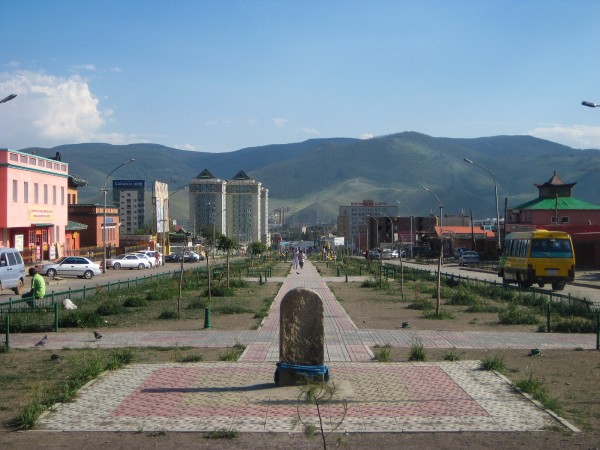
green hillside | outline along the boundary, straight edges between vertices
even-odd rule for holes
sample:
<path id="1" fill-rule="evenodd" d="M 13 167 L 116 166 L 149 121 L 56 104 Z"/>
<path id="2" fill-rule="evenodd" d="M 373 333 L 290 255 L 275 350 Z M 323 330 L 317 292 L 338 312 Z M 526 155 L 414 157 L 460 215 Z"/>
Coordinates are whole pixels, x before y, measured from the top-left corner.
<path id="1" fill-rule="evenodd" d="M 463 161 L 466 157 L 487 168 L 496 175 L 502 210 L 506 196 L 510 206 L 532 199 L 538 193 L 533 183 L 542 183 L 549 179 L 555 169 L 565 182 L 578 182 L 573 193 L 577 198 L 600 205 L 600 187 L 596 181 L 600 165 L 600 150 L 575 150 L 562 145 L 528 136 L 500 136 L 469 139 L 437 138 L 414 132 L 406 132 L 366 140 L 342 138 L 309 140 L 299 143 L 248 148 L 226 153 L 208 153 L 184 151 L 153 144 L 114 145 L 102 144 L 86 144 L 66 145 L 48 149 L 35 149 L 36 153 L 51 157 L 60 151 L 63 161 L 70 163 L 70 173 L 88 180 L 90 184 L 80 191 L 80 202 L 101 202 L 100 190 L 108 172 L 121 162 L 135 157 L 135 163 L 125 166 L 114 174 L 114 178 L 145 179 L 150 197 L 153 179 L 168 182 L 172 189 L 184 185 L 206 167 L 217 177 L 227 179 L 242 169 L 269 189 L 270 209 L 282 206 L 290 206 L 289 219 L 301 222 L 333 221 L 337 215 L 339 205 L 369 199 L 394 203 L 399 199 L 417 215 L 437 211 L 437 200 L 420 186 L 425 185 L 439 196 L 447 213 L 454 214 L 471 210 L 476 217 L 492 217 L 495 213 L 493 182 L 488 173 Z M 174 217 L 187 218 L 187 196 L 183 191 L 171 199 Z M 399 214 L 408 214 L 408 209 L 400 207 Z"/>

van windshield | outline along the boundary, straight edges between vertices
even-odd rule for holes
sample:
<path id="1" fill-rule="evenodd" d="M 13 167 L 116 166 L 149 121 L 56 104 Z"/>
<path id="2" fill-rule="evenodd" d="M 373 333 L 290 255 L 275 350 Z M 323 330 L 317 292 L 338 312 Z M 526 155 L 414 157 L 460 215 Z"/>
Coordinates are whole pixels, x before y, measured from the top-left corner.
<path id="1" fill-rule="evenodd" d="M 570 239 L 558 239 L 550 238 L 548 239 L 533 239 L 531 245 L 531 258 L 572 258 L 573 254 Z"/>

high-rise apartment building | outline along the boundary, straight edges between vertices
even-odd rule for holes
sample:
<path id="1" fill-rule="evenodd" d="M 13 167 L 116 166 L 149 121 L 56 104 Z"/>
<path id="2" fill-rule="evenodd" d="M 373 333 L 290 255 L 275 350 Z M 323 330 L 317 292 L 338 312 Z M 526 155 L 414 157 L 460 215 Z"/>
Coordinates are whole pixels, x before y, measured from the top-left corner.
<path id="1" fill-rule="evenodd" d="M 243 244 L 259 241 L 269 245 L 270 241 L 267 225 L 268 209 L 268 189 L 264 188 L 261 183 L 248 177 L 243 171 L 239 171 L 232 179 L 222 180 L 215 177 L 209 170 L 205 169 L 189 183 L 189 202 L 190 218 L 197 230 L 206 229 L 211 226 L 217 231 Z"/>
<path id="2" fill-rule="evenodd" d="M 113 180 L 113 205 L 119 208 L 120 224 L 119 230 L 121 235 L 126 234 L 133 234 L 137 229 L 142 227 L 145 223 L 145 180 Z"/>

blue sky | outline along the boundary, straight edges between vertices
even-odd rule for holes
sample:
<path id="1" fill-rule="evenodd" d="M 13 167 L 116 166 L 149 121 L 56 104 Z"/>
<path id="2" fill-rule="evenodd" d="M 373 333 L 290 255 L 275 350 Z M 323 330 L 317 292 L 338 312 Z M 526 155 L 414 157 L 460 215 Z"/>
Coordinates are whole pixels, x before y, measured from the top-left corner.
<path id="1" fill-rule="evenodd" d="M 150 142 L 183 149 L 212 152 L 231 151 L 246 147 L 332 137 L 366 138 L 414 130 L 431 136 L 468 137 L 528 134 L 578 148 L 600 148 L 600 110 L 581 107 L 581 100 L 600 101 L 600 1 L 376 1 L 263 1 L 53 0 L 0 0 L 2 47 L 0 54 L 0 98 L 15 92 L 19 97 L 0 105 L 0 146 L 15 149 L 87 142 L 129 143 Z"/>

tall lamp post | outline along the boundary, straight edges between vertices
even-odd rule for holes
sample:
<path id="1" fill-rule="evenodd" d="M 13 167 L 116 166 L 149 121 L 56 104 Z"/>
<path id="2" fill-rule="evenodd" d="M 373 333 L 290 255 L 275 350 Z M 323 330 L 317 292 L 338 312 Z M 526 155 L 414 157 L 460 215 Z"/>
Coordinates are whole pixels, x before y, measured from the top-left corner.
<path id="1" fill-rule="evenodd" d="M 501 251 L 501 240 L 500 221 L 499 212 L 498 195 L 498 191 L 496 179 L 495 175 L 491 171 L 477 163 L 469 159 L 465 158 L 464 157 L 464 161 L 468 163 L 476 166 L 487 172 L 492 178 L 494 183 L 495 197 L 496 216 L 497 224 L 497 239 L 498 251 Z"/>
<path id="2" fill-rule="evenodd" d="M 376 240 L 377 248 L 379 248 L 379 239 L 378 226 L 377 228 L 377 238 Z M 370 215 L 366 214 L 365 215 L 365 216 L 375 220 L 376 224 L 378 225 L 378 222 L 376 218 Z M 370 243 L 367 239 L 367 246 L 369 246 Z M 370 220 L 368 224 L 370 228 Z M 367 237 L 368 239 L 368 231 L 367 233 Z"/>
<path id="3" fill-rule="evenodd" d="M 212 238 L 213 244 L 213 260 L 215 259 L 216 251 L 216 220 L 217 216 L 221 214 L 225 211 L 227 210 L 227 208 L 223 208 L 219 213 L 215 214 L 214 213 L 214 208 L 213 211 L 213 240 Z M 209 202 L 207 205 L 212 203 Z"/>
<path id="4" fill-rule="evenodd" d="M 130 160 L 121 164 L 108 173 L 104 181 L 104 185 L 102 190 L 103 194 L 103 203 L 104 207 L 103 212 L 103 230 L 102 234 L 103 246 L 103 273 L 106 273 L 106 238 L 107 216 L 106 210 L 107 206 L 107 189 L 106 185 L 109 178 L 115 171 L 124 166 L 135 161 L 132 157 Z"/>
<path id="5" fill-rule="evenodd" d="M 187 186 L 178 187 L 174 192 L 170 194 L 163 200 L 162 205 L 163 210 L 162 219 L 163 223 L 162 232 L 162 239 L 163 251 L 166 256 L 169 249 L 168 240 L 169 242 L 168 236 L 170 225 L 167 219 L 168 203 L 170 198 L 174 195 L 183 190 L 187 190 Z M 165 232 L 167 234 L 165 237 Z M 167 244 L 164 243 L 167 242 Z"/>
<path id="6" fill-rule="evenodd" d="M 394 238 L 393 225 L 393 221 L 391 217 L 379 211 L 376 211 L 378 215 L 379 214 L 385 217 L 390 220 L 391 228 L 391 238 L 392 248 L 394 248 Z"/>
<path id="7" fill-rule="evenodd" d="M 584 106 L 593 108 L 600 107 L 600 104 L 599 104 L 592 102 L 586 101 L 582 101 L 582 105 Z"/>
<path id="8" fill-rule="evenodd" d="M 439 198 L 433 191 L 426 187 L 422 186 L 423 189 L 431 193 L 438 200 L 440 211 L 440 249 L 438 262 L 437 281 L 437 286 L 436 309 L 436 315 L 439 315 L 439 312 L 441 300 L 441 269 L 443 257 L 443 252 L 444 248 L 443 241 L 443 227 L 442 223 L 443 211 L 443 206 Z"/>
<path id="9" fill-rule="evenodd" d="M 411 209 L 405 204 L 399 201 L 395 201 L 397 203 L 404 206 L 409 210 L 410 216 L 410 241 L 411 239 L 410 246 L 410 256 L 412 259 L 413 253 L 413 247 L 414 243 L 413 234 L 413 227 L 414 215 Z"/>

